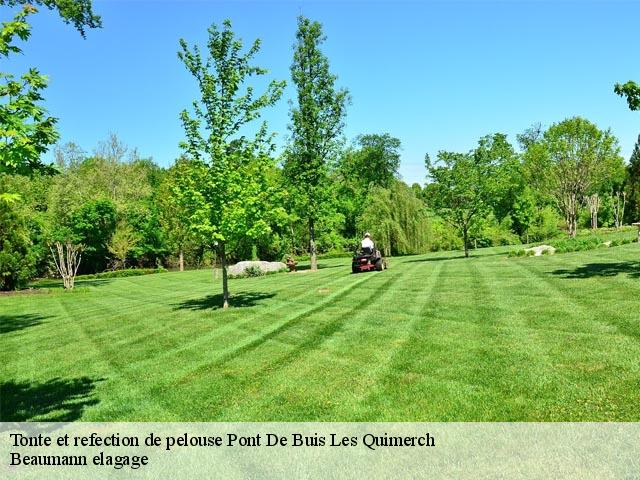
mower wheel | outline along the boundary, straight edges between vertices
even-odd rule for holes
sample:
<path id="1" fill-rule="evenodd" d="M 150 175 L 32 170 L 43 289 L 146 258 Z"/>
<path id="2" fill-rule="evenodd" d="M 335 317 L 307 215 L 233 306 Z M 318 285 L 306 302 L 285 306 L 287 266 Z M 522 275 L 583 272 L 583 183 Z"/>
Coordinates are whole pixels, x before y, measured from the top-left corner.
<path id="1" fill-rule="evenodd" d="M 382 259 L 378 259 L 375 264 L 375 270 L 377 271 L 383 271 L 385 266 Z"/>
<path id="2" fill-rule="evenodd" d="M 360 271 L 358 267 L 354 266 L 352 266 L 352 273 L 359 273 Z"/>

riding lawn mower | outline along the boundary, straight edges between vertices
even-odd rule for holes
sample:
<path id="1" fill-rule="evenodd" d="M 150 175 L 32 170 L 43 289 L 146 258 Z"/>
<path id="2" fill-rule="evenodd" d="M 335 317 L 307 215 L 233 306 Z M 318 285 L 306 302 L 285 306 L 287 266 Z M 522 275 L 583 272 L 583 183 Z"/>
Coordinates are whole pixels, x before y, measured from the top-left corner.
<path id="1" fill-rule="evenodd" d="M 379 250 L 370 248 L 363 248 L 360 252 L 356 249 L 353 256 L 352 263 L 352 272 L 355 273 L 370 271 L 374 270 L 381 271 L 387 268 L 386 260 L 383 258 Z"/>

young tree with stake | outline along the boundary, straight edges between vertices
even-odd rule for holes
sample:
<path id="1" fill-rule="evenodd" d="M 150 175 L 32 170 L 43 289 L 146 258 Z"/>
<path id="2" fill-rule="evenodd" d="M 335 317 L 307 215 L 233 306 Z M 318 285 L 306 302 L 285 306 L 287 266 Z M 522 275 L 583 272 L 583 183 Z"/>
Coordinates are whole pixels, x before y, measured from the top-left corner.
<path id="1" fill-rule="evenodd" d="M 243 237 L 256 238 L 269 232 L 269 227 L 264 218 L 270 193 L 266 173 L 272 161 L 269 155 L 273 147 L 265 122 L 252 139 L 240 134 L 241 129 L 245 132 L 246 125 L 260 117 L 261 110 L 276 103 L 281 96 L 285 85 L 285 81 L 272 81 L 263 95 L 255 96 L 252 86 L 244 86 L 251 77 L 265 75 L 267 71 L 250 63 L 259 50 L 261 41 L 256 40 L 244 54 L 242 41 L 234 36 L 230 20 L 224 20 L 221 30 L 214 24 L 208 30 L 207 55 L 204 59 L 198 46 L 190 47 L 181 39 L 179 57 L 196 80 L 202 97 L 193 103 L 193 113 L 183 110 L 180 116 L 185 130 L 186 140 L 180 145 L 193 160 L 183 176 L 177 178 L 174 193 L 188 212 L 190 228 L 211 246 L 216 248 L 223 275 L 223 309 L 229 306 L 226 257 L 228 245 Z"/>

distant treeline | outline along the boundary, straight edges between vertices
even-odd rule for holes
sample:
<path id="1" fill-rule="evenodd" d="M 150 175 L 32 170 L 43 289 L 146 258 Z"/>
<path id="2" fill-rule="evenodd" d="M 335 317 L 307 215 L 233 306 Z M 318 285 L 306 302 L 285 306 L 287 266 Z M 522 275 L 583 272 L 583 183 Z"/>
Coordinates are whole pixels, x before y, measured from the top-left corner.
<path id="1" fill-rule="evenodd" d="M 188 222 L 172 199 L 176 178 L 190 160 L 182 158 L 169 168 L 162 168 L 149 159 L 142 158 L 112 135 L 89 155 L 72 143 L 56 148 L 58 175 L 0 175 L 0 190 L 19 193 L 21 201 L 0 203 L 0 236 L 5 237 L 1 254 L 5 271 L 12 270 L 17 274 L 3 277 L 3 288 L 14 288 L 34 277 L 53 275 L 55 271 L 49 246 L 53 240 L 71 238 L 83 247 L 79 274 L 95 273 L 110 269 L 130 267 L 152 268 L 159 266 L 179 268 L 182 261 L 184 267 L 195 268 L 212 265 L 215 261 L 210 245 L 190 233 Z M 318 252 L 336 254 L 348 252 L 358 243 L 364 231 L 369 231 L 385 255 L 402 255 L 463 248 L 463 239 L 458 227 L 441 207 L 431 208 L 441 200 L 437 182 L 408 185 L 398 178 L 401 141 L 388 135 L 360 135 L 340 156 L 328 176 L 332 194 L 316 231 Z M 483 200 L 489 207 L 469 231 L 467 241 L 470 246 L 480 247 L 538 241 L 558 235 L 568 227 L 553 196 L 534 179 L 544 158 L 534 152 L 544 133 L 536 130 L 522 134 L 518 153 L 501 134 L 482 138 L 476 150 L 464 155 L 487 155 L 495 179 L 500 179 Z M 308 250 L 308 230 L 291 211 L 292 197 L 281 169 L 275 161 L 269 179 L 273 205 L 269 233 L 256 241 L 248 239 L 229 246 L 228 254 L 232 260 L 256 258 L 276 261 L 289 254 L 302 255 Z M 600 198 L 596 225 L 607 227 L 616 224 L 617 203 L 625 199 L 625 222 L 640 220 L 640 145 L 636 145 L 630 165 L 625 166 L 620 158 L 618 168 L 611 168 L 592 191 Z M 593 208 L 581 200 L 577 225 L 591 229 Z"/>

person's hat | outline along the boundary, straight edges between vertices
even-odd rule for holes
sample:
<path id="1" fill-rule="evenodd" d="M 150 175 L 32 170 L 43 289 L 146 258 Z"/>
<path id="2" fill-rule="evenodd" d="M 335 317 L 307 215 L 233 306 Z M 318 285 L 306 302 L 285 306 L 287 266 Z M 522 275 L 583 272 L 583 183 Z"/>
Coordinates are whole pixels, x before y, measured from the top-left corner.
<path id="1" fill-rule="evenodd" d="M 364 237 L 370 237 L 370 233 L 368 232 L 364 234 Z"/>

